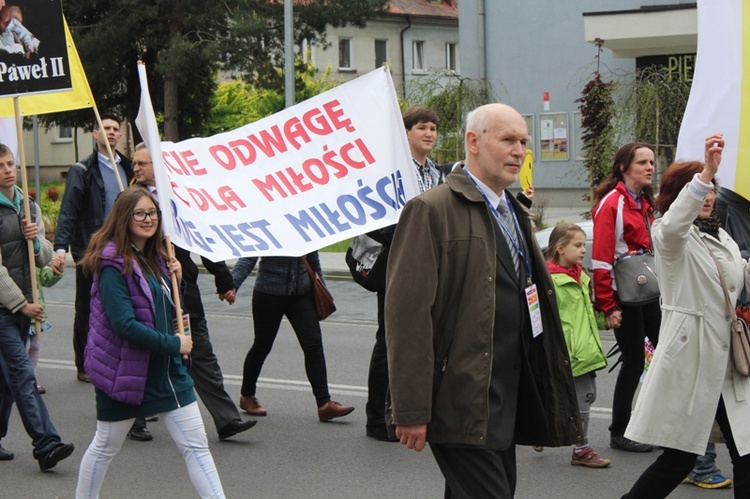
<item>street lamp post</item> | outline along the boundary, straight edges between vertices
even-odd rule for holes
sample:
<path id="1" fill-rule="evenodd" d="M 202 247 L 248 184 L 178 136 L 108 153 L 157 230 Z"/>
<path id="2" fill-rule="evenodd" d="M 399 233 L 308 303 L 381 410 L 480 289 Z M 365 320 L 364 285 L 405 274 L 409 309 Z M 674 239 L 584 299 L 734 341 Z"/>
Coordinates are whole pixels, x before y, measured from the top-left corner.
<path id="1" fill-rule="evenodd" d="M 285 41 L 285 101 L 286 107 L 292 107 L 295 103 L 294 53 L 293 30 L 293 0 L 284 0 L 284 19 Z"/>

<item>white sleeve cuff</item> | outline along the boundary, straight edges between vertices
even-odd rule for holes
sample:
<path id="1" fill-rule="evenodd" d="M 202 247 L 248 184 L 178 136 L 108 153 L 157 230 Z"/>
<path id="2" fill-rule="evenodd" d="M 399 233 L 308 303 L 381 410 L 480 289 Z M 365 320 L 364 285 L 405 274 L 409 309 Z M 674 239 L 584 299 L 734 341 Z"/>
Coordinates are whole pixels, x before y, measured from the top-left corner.
<path id="1" fill-rule="evenodd" d="M 699 173 L 696 173 L 692 180 L 688 185 L 688 189 L 690 193 L 694 198 L 702 200 L 706 197 L 709 192 L 714 188 L 714 184 L 710 183 L 706 184 L 699 179 Z"/>

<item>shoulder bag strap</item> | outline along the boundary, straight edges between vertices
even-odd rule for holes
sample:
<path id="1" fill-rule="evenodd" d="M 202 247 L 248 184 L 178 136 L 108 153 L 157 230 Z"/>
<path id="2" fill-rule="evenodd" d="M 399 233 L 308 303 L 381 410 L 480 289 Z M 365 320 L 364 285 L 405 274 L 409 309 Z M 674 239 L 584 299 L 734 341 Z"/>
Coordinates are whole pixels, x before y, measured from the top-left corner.
<path id="1" fill-rule="evenodd" d="M 301 258 L 305 265 L 310 279 L 311 284 L 313 284 L 315 280 L 315 273 L 308 261 L 307 262 L 306 256 L 303 256 L 299 258 Z"/>
<path id="2" fill-rule="evenodd" d="M 733 321 L 736 319 L 736 313 L 735 308 L 736 307 L 732 306 L 727 287 L 725 278 L 722 270 L 718 261 L 702 237 L 701 240 L 715 264 L 716 265 L 724 294 L 728 310 Z"/>
<path id="3" fill-rule="evenodd" d="M 645 222 L 649 238 L 650 248 L 650 252 L 654 254 L 655 251 L 652 238 L 651 235 L 651 225 L 650 223 L 648 211 L 646 211 L 645 216 Z"/>

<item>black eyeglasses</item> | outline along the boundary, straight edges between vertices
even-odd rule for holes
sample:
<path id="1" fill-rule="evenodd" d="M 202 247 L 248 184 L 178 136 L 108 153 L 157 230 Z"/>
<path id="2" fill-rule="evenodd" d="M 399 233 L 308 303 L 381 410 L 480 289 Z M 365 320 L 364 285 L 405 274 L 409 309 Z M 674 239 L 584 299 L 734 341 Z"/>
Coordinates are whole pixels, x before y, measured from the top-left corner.
<path id="1" fill-rule="evenodd" d="M 146 211 L 138 210 L 140 211 L 134 211 L 130 213 L 134 221 L 138 222 L 142 222 L 146 220 L 146 217 L 150 218 L 153 221 L 159 221 L 161 214 L 160 210 L 156 210 Z"/>

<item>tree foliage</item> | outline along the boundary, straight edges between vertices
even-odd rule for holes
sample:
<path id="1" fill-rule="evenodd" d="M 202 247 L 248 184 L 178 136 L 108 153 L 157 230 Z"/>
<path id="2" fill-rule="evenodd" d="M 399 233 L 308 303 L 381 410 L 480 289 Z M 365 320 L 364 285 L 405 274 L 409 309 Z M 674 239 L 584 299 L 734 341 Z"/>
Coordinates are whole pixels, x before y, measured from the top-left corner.
<path id="1" fill-rule="evenodd" d="M 271 115 L 284 109 L 285 105 L 284 89 L 274 89 L 262 88 L 236 79 L 220 83 L 213 97 L 211 116 L 203 128 L 203 135 L 212 135 L 237 128 Z M 330 77 L 330 70 L 326 70 L 323 75 L 317 78 L 315 67 L 306 62 L 303 72 L 298 72 L 298 86 L 295 96 L 295 101 L 300 102 L 332 88 L 339 84 Z"/>
<path id="2" fill-rule="evenodd" d="M 146 62 L 151 96 L 156 113 L 162 113 L 168 140 L 179 140 L 201 133 L 210 114 L 218 70 L 232 70 L 253 84 L 271 88 L 283 88 L 283 74 L 278 69 L 283 66 L 284 35 L 283 22 L 283 1 L 276 0 L 65 0 L 65 12 L 93 93 L 100 111 L 116 111 L 132 120 L 137 113 L 140 91 L 137 73 L 138 59 Z M 295 2 L 295 46 L 305 39 L 313 43 L 325 43 L 325 27 L 349 24 L 360 26 L 387 6 L 387 0 L 307 0 Z M 45 116 L 46 124 L 56 123 L 71 126 L 90 126 L 93 120 L 89 109 L 78 112 Z"/>
<path id="3" fill-rule="evenodd" d="M 610 172 L 615 150 L 614 141 L 614 130 L 615 104 L 613 96 L 617 84 L 612 81 L 605 82 L 599 72 L 598 63 L 601 52 L 602 41 L 597 39 L 597 68 L 591 80 L 587 82 L 581 93 L 581 97 L 577 100 L 581 114 L 582 135 L 584 158 L 583 165 L 589 172 L 590 185 L 593 190 Z M 589 194 L 589 200 L 593 202 L 593 196 Z"/>
<path id="4" fill-rule="evenodd" d="M 650 66 L 638 70 L 627 85 L 623 85 L 621 94 L 618 99 L 619 123 L 633 123 L 629 130 L 634 130 L 635 140 L 653 144 L 659 158 L 663 159 L 664 167 L 673 159 L 682 120 L 690 93 L 690 83 L 673 74 L 665 66 Z"/>
<path id="5" fill-rule="evenodd" d="M 463 160 L 465 156 L 464 145 L 465 123 L 466 115 L 473 109 L 489 102 L 489 96 L 493 94 L 490 84 L 485 80 L 461 77 L 454 74 L 448 74 L 444 71 L 438 71 L 424 77 L 406 82 L 406 96 L 402 104 L 406 108 L 412 105 L 421 104 L 429 107 L 436 112 L 440 120 L 438 142 L 433 153 L 434 159 L 440 163 Z"/>

